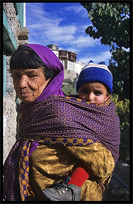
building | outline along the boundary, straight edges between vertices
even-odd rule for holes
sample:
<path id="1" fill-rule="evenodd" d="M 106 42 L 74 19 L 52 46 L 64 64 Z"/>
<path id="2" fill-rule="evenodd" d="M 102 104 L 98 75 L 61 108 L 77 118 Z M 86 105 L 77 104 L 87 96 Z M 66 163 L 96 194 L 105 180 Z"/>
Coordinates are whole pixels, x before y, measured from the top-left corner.
<path id="1" fill-rule="evenodd" d="M 85 65 L 84 63 L 77 61 L 77 54 L 73 52 L 65 50 L 60 50 L 58 46 L 54 44 L 51 44 L 46 46 L 51 49 L 56 55 L 60 60 L 64 66 L 64 81 L 67 81 L 67 79 L 71 79 L 73 81 L 79 74 L 81 70 Z"/>
<path id="2" fill-rule="evenodd" d="M 9 63 L 10 57 L 15 50 L 17 49 L 18 45 L 26 43 L 28 38 L 28 31 L 26 27 L 25 28 L 26 23 L 25 18 L 25 3 L 17 3 L 13 2 L 15 3 L 3 3 L 3 162 L 4 162 L 11 148 L 16 141 L 17 118 L 16 105 L 16 97 L 10 72 L 9 71 Z"/>

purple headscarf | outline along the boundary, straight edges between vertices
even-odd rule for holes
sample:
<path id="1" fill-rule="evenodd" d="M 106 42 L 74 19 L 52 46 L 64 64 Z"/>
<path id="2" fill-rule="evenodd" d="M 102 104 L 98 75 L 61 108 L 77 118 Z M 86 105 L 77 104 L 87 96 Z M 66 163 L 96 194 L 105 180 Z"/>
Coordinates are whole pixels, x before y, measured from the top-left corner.
<path id="1" fill-rule="evenodd" d="M 39 57 L 41 58 L 44 63 L 50 70 L 55 70 L 60 72 L 50 81 L 50 82 L 41 94 L 34 102 L 35 103 L 41 102 L 47 98 L 48 96 L 53 95 L 64 95 L 62 89 L 61 89 L 64 78 L 64 70 L 63 65 L 59 60 L 55 54 L 47 47 L 43 46 L 39 44 L 25 44 L 25 46 L 27 46 L 34 50 Z"/>

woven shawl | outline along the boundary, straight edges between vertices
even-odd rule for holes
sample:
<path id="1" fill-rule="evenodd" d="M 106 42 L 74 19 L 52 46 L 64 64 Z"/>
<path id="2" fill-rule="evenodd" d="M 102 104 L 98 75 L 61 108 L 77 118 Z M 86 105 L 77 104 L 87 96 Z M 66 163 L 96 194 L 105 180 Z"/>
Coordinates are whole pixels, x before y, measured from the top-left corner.
<path id="1" fill-rule="evenodd" d="M 110 98 L 103 104 L 92 104 L 77 98 L 60 96 L 51 96 L 42 102 L 37 104 L 33 104 L 27 108 L 24 109 L 19 123 L 19 139 L 23 140 L 27 140 L 36 141 L 44 144 L 48 144 L 71 145 L 83 146 L 92 144 L 96 142 L 100 142 L 102 144 L 111 151 L 111 152 L 116 162 L 119 156 L 120 132 L 120 125 L 118 116 L 116 114 L 116 108 Z"/>

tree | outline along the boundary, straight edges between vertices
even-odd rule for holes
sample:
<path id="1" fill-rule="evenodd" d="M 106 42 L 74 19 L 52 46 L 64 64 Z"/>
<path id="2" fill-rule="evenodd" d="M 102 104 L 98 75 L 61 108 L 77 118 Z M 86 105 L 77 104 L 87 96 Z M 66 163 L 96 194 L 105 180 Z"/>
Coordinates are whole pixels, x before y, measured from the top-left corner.
<path id="1" fill-rule="evenodd" d="M 120 99 L 123 100 L 126 98 L 129 99 L 130 91 L 129 93 L 130 85 L 130 58 L 129 53 L 125 51 L 122 49 L 115 47 L 117 48 L 113 50 L 112 55 L 112 59 L 111 57 L 109 68 L 113 75 L 113 81 L 114 93 L 118 94 Z M 112 62 L 115 61 L 116 63 Z"/>
<path id="2" fill-rule="evenodd" d="M 118 117 L 119 115 L 120 121 L 120 130 L 121 134 L 120 139 L 121 137 L 120 148 L 120 155 L 119 159 L 123 161 L 124 162 L 128 163 L 128 162 L 130 159 L 130 142 L 129 137 L 130 133 L 129 135 L 130 129 L 130 119 L 129 115 L 130 111 L 130 101 L 127 99 L 121 100 L 123 101 L 119 100 L 119 96 L 115 94 L 113 94 L 112 97 L 112 99 L 114 103 L 116 106 L 116 110 Z"/>
<path id="3" fill-rule="evenodd" d="M 90 35 L 90 37 L 96 38 L 100 39 L 101 43 L 107 45 L 107 44 L 111 47 L 110 51 L 112 56 L 109 62 L 109 68 L 111 71 L 114 77 L 114 92 L 119 95 L 119 97 L 121 100 L 125 98 L 129 98 L 129 85 L 130 87 L 129 80 L 129 66 L 130 54 L 129 50 L 130 44 L 130 3 L 126 3 L 122 2 L 124 3 L 80 3 L 87 9 L 88 13 L 88 14 L 93 26 L 89 26 L 86 30 L 86 33 Z"/>
<path id="4" fill-rule="evenodd" d="M 67 95 L 76 95 L 77 94 L 76 91 L 76 87 L 75 86 L 77 78 L 76 78 L 72 81 L 71 79 L 67 79 L 63 81 L 67 83 L 64 83 L 62 87 L 63 92 Z"/>

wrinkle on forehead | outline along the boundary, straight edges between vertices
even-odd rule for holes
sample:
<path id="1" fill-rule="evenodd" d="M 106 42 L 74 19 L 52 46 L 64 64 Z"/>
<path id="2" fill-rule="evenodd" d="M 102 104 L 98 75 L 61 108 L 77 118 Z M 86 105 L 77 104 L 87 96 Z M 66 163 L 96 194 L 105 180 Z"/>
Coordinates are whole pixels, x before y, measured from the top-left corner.
<path id="1" fill-rule="evenodd" d="M 30 73 L 28 74 L 35 73 L 39 73 L 41 68 L 37 68 L 39 69 L 24 69 L 14 70 L 10 73 L 13 74 L 27 74 Z"/>

